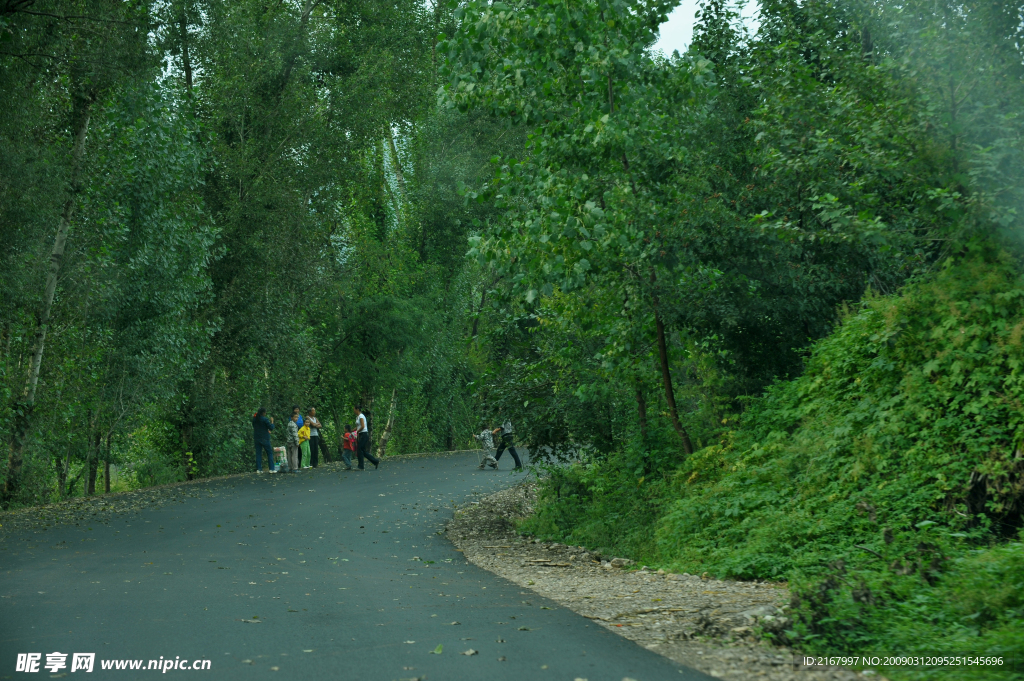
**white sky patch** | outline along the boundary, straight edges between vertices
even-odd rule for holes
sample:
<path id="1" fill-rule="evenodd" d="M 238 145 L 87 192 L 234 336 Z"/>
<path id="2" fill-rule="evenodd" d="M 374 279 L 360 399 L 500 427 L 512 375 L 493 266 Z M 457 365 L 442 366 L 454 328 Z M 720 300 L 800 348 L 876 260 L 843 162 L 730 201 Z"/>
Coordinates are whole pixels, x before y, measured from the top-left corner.
<path id="1" fill-rule="evenodd" d="M 693 31 L 696 20 L 695 16 L 699 10 L 699 0 L 682 0 L 666 21 L 660 28 L 660 36 L 653 49 L 662 51 L 666 56 L 670 56 L 674 50 L 684 53 L 692 41 Z M 741 14 L 744 23 L 752 35 L 757 31 L 759 24 L 757 17 L 759 9 L 757 1 L 748 3 L 743 8 Z"/>

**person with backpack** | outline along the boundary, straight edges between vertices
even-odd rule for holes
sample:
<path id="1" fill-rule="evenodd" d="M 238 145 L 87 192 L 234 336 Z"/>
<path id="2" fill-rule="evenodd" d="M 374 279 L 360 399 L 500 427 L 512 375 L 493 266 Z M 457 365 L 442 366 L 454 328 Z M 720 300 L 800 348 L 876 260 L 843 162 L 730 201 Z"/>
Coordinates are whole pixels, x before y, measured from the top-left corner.
<path id="1" fill-rule="evenodd" d="M 494 456 L 495 465 L 491 467 L 497 467 L 497 463 L 506 447 L 516 463 L 513 470 L 522 470 L 523 466 L 519 456 L 514 446 L 514 429 L 510 420 L 506 418 L 502 426 L 494 429 L 491 433 L 500 437 L 500 443 Z"/>
<path id="2" fill-rule="evenodd" d="M 271 442 L 270 434 L 274 427 L 274 423 L 273 418 L 266 417 L 266 409 L 261 406 L 253 416 L 252 423 L 254 434 L 255 452 L 257 473 L 262 473 L 262 454 L 265 450 L 268 462 L 268 471 L 272 473 L 276 472 L 273 448 Z"/>
<path id="3" fill-rule="evenodd" d="M 363 412 L 361 405 L 357 405 L 354 409 L 356 416 L 357 448 L 358 470 L 364 470 L 364 458 L 374 464 L 376 470 L 379 467 L 380 460 L 370 453 L 370 441 L 367 418 Z"/>

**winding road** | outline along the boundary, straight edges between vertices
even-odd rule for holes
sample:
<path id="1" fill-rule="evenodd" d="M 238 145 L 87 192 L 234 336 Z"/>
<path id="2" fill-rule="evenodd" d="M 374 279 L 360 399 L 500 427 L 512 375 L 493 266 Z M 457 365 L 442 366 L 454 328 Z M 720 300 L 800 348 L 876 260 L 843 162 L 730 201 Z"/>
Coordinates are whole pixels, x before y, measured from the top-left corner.
<path id="1" fill-rule="evenodd" d="M 349 472 L 332 465 L 294 475 L 242 475 L 192 486 L 198 495 L 146 510 L 114 516 L 110 522 L 64 526 L 8 536 L 0 546 L 0 679 L 73 678 L 150 679 L 156 678 L 352 680 L 486 680 L 692 681 L 711 678 L 652 653 L 537 595 L 468 563 L 442 535 L 454 505 L 515 482 L 519 476 L 508 471 L 477 470 L 475 454 L 458 453 L 387 459 L 378 471 Z M 92 673 L 72 669 L 73 653 L 95 653 Z M 67 654 L 63 666 L 45 667 L 51 653 Z"/>

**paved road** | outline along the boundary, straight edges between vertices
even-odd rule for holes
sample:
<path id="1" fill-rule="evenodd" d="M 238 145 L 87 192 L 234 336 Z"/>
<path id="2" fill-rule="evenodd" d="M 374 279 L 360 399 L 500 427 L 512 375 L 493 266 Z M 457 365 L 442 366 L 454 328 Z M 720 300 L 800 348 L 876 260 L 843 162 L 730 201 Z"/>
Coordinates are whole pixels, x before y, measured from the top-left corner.
<path id="1" fill-rule="evenodd" d="M 0 678 L 51 678 L 51 671 L 44 668 L 48 653 L 96 653 L 93 678 L 199 677 L 208 679 L 499 680 L 692 680 L 709 678 L 643 649 L 577 615 L 470 564 L 439 533 L 456 503 L 515 481 L 510 471 L 477 470 L 473 453 L 388 460 L 379 471 L 343 472 L 333 466 L 295 475 L 240 476 L 189 488 L 200 495 L 90 526 L 60 527 L 10 537 L 0 545 Z M 146 665 L 160 659 L 210 660 L 210 670 L 146 671 Z M 42 653 L 39 673 L 16 673 L 18 653 Z M 102 660 L 142 660 L 142 671 L 103 671 Z M 59 673 L 75 679 L 70 655 Z"/>

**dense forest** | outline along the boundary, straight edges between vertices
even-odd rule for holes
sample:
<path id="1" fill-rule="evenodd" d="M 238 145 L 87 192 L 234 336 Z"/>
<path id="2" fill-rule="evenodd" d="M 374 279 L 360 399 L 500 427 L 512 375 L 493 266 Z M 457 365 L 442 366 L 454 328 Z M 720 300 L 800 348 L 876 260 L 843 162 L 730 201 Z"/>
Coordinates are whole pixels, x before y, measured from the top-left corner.
<path id="1" fill-rule="evenodd" d="M 908 652 L 1024 655 L 1024 243 L 1024 4 L 986 0 L 761 0 L 754 31 L 728 2 L 704 0 L 687 53 L 663 54 L 652 49 L 672 0 L 394 2 L 307 0 L 267 4 L 246 0 L 0 0 L 0 226 L 5 244 L 0 282 L 5 508 L 253 469 L 251 414 L 260 406 L 282 419 L 295 404 L 319 409 L 334 451 L 355 403 L 369 406 L 375 448 L 388 455 L 475 447 L 472 433 L 510 418 L 542 482 L 539 509 L 522 531 L 614 550 L 657 565 L 744 579 L 788 579 L 794 592 L 791 627 L 775 639 L 822 651 L 888 643 Z M 957 669 L 952 679 L 989 672 Z"/>

